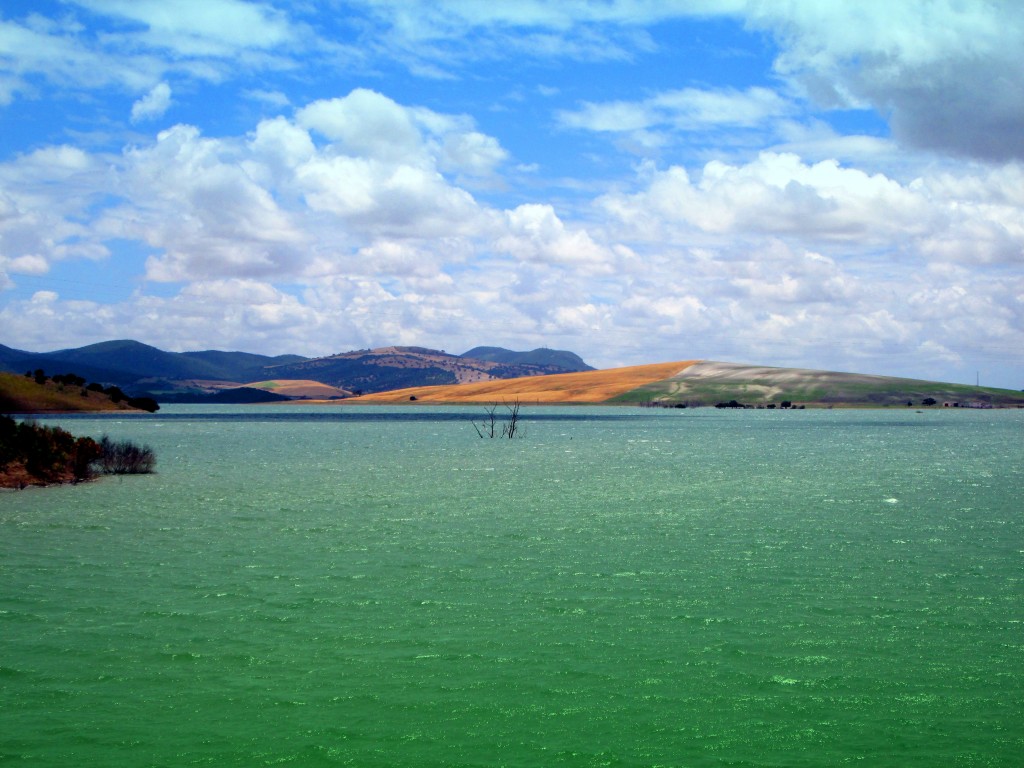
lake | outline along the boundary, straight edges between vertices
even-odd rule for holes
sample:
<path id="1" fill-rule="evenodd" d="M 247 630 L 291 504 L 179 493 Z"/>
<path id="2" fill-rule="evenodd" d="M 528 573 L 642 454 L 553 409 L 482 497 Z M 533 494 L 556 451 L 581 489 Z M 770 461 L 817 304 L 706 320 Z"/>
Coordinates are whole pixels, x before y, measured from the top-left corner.
<path id="1" fill-rule="evenodd" d="M 525 407 L 519 439 L 479 439 L 471 423 L 483 407 L 165 406 L 157 415 L 47 418 L 76 434 L 129 439 L 155 448 L 158 474 L 0 494 L 0 762 L 38 766 L 840 766 L 1020 766 L 1024 740 L 1024 412 L 945 409 L 754 411 Z"/>

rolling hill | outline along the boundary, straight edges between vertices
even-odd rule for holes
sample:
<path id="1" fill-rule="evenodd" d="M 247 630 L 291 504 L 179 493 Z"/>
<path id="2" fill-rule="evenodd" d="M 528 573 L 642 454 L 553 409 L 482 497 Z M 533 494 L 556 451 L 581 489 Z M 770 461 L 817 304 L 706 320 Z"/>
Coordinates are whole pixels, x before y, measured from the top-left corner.
<path id="1" fill-rule="evenodd" d="M 641 387 L 666 379 L 685 369 L 693 361 L 685 361 L 602 370 L 557 374 L 544 376 L 471 383 L 450 386 L 416 387 L 362 396 L 350 402 L 379 403 L 391 403 L 417 401 L 424 403 L 455 403 L 498 402 L 518 399 L 525 403 L 557 404 L 562 403 L 595 404 L 607 402 Z"/>
<path id="2" fill-rule="evenodd" d="M 364 396 L 348 402 L 358 403 L 449 403 L 506 402 L 517 400 L 523 403 L 632 404 L 671 406 L 711 406 L 732 401 L 754 407 L 790 403 L 794 405 L 864 407 L 921 405 L 930 399 L 938 405 L 965 407 L 1024 406 L 1024 393 L 1009 390 L 862 374 L 736 364 L 701 360 L 546 376 L 538 379 L 517 379 L 451 386 L 419 387 Z"/>
<path id="3" fill-rule="evenodd" d="M 47 413 L 95 412 L 118 411 L 139 411 L 124 399 L 114 400 L 109 393 L 90 390 L 81 386 L 74 386 L 62 384 L 49 380 L 41 384 L 23 375 L 0 372 L 0 413 L 6 414 L 25 413 L 39 414 Z"/>
<path id="4" fill-rule="evenodd" d="M 271 380 L 273 381 L 254 382 L 246 384 L 245 388 L 265 391 L 291 399 L 315 399 L 319 400 L 347 398 L 353 396 L 350 391 L 341 389 L 312 380 Z"/>

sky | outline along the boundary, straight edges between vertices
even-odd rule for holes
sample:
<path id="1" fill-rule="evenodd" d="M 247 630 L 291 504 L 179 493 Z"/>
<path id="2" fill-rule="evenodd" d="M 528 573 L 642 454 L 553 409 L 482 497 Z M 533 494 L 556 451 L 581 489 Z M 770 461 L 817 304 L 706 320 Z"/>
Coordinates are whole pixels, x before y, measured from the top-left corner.
<path id="1" fill-rule="evenodd" d="M 829 369 L 1024 389 L 1024 6 L 1015 0 L 558 0 L 266 0 L 5 0 L 0 6 L 0 344 L 35 352 L 130 338 L 171 351 L 214 349 L 315 356 L 390 345 L 415 345 L 461 353 L 477 345 L 569 349 L 599 368 L 690 359 Z"/>

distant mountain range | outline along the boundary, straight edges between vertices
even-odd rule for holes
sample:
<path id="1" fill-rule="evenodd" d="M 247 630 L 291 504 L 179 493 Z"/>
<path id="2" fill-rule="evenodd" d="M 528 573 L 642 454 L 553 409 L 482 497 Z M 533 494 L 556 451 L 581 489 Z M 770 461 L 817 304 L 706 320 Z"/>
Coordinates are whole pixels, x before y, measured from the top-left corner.
<path id="1" fill-rule="evenodd" d="M 242 352 L 215 351 L 169 352 L 132 340 L 117 340 L 38 354 L 0 345 L 0 370 L 15 373 L 42 369 L 48 374 L 73 373 L 95 382 L 119 386 L 132 394 L 151 396 L 163 402 L 202 398 L 235 386 L 279 380 L 309 380 L 334 387 L 346 393 L 375 393 L 405 387 L 468 382 L 594 370 L 573 352 L 546 349 L 518 352 L 497 347 L 478 347 L 461 355 L 417 347 L 390 347 L 352 351 L 325 357 L 309 358 L 297 355 L 267 356 Z"/>

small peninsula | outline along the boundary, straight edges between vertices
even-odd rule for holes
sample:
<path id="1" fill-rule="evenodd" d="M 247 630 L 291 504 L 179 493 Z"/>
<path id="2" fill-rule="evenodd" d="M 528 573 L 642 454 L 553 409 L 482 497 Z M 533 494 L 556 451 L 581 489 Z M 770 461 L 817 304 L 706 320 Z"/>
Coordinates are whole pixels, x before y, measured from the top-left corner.
<path id="1" fill-rule="evenodd" d="M 155 457 L 150 448 L 126 441 L 118 442 L 105 438 L 98 442 L 90 437 L 76 437 L 64 429 L 36 424 L 30 420 L 19 420 L 8 414 L 40 414 L 86 412 L 155 411 L 160 407 L 149 398 L 130 398 L 118 388 L 85 383 L 84 379 L 73 374 L 66 374 L 49 377 L 39 369 L 24 376 L 0 372 L 0 489 L 23 489 L 28 487 L 83 482 L 104 474 L 143 474 L 153 472 Z"/>

